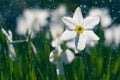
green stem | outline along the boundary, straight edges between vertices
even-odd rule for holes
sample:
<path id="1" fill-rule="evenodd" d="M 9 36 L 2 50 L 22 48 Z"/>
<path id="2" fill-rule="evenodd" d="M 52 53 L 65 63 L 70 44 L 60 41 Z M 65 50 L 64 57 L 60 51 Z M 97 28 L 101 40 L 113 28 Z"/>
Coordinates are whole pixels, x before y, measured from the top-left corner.
<path id="1" fill-rule="evenodd" d="M 86 58 L 84 54 L 85 53 L 81 54 L 82 55 L 82 59 L 85 67 L 85 71 L 87 75 L 88 80 L 90 79 L 89 74 L 88 66 L 87 63 Z"/>
<path id="2" fill-rule="evenodd" d="M 12 44 L 19 43 L 23 43 L 28 41 L 26 40 L 18 40 L 10 42 Z"/>
<path id="3" fill-rule="evenodd" d="M 29 78 L 32 79 L 31 73 L 32 71 L 32 67 L 33 69 L 32 64 L 32 58 L 33 60 L 32 56 L 31 45 L 31 39 L 29 35 L 28 37 L 28 52 L 29 64 L 28 62 L 29 66 Z"/>

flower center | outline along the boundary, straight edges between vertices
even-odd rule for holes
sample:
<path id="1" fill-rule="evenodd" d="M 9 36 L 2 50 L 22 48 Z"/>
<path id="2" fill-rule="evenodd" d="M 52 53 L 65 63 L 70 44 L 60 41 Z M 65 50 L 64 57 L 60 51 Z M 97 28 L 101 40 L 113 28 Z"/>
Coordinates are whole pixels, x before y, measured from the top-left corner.
<path id="1" fill-rule="evenodd" d="M 78 25 L 74 27 L 76 28 L 75 29 L 76 33 L 80 34 L 83 33 L 84 29 L 83 26 L 79 25 Z"/>
<path id="2" fill-rule="evenodd" d="M 54 60 L 56 61 L 60 61 L 61 58 L 60 55 L 56 54 L 54 54 Z"/>

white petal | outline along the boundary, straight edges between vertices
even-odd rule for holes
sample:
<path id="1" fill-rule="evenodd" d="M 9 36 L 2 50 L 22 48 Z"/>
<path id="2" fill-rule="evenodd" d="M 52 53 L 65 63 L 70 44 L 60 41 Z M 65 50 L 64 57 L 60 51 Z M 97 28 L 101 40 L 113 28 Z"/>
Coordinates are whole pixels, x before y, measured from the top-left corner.
<path id="1" fill-rule="evenodd" d="M 64 28 L 63 24 L 61 24 L 57 22 L 54 22 L 50 23 L 50 31 L 52 35 L 53 38 L 56 38 L 61 36 L 64 30 Z"/>
<path id="2" fill-rule="evenodd" d="M 51 47 L 55 47 L 59 46 L 58 41 L 56 38 L 55 40 L 53 40 L 51 44 L 53 46 Z"/>
<path id="3" fill-rule="evenodd" d="M 86 30 L 85 33 L 86 36 L 87 34 L 88 38 L 88 39 L 97 41 L 98 39 L 99 41 L 99 38 L 94 32 L 90 30 Z"/>
<path id="4" fill-rule="evenodd" d="M 78 24 L 75 22 L 76 21 L 71 18 L 69 17 L 64 17 L 63 16 L 62 21 L 67 25 L 68 29 L 73 30 L 76 28 L 74 27 Z"/>
<path id="5" fill-rule="evenodd" d="M 61 40 L 67 40 L 74 39 L 76 35 L 76 32 L 74 31 L 66 30 L 65 32 L 64 30 L 63 36 L 62 34 Z"/>
<path id="6" fill-rule="evenodd" d="M 7 32 L 6 33 L 5 29 L 1 28 L 3 29 L 1 29 L 3 34 L 8 38 L 9 38 L 9 36 Z"/>
<path id="7" fill-rule="evenodd" d="M 71 40 L 73 41 L 67 41 L 66 46 L 69 48 L 74 49 L 75 53 L 77 53 L 78 52 L 75 45 L 75 40 Z"/>
<path id="8" fill-rule="evenodd" d="M 71 63 L 74 59 L 74 55 L 70 50 L 66 50 L 65 52 L 61 54 L 61 58 L 64 63 L 67 64 Z"/>
<path id="9" fill-rule="evenodd" d="M 26 20 L 25 21 L 24 17 L 21 17 L 17 19 L 17 25 L 16 32 L 20 35 L 25 35 L 27 33 L 28 27 Z"/>
<path id="10" fill-rule="evenodd" d="M 57 75 L 64 75 L 64 71 L 63 64 L 64 63 L 60 62 L 57 64 L 56 73 L 57 71 Z"/>
<path id="11" fill-rule="evenodd" d="M 11 30 L 8 30 L 8 33 L 11 38 L 12 38 L 12 34 Z"/>
<path id="12" fill-rule="evenodd" d="M 57 55 L 61 56 L 61 51 L 62 53 L 61 48 L 57 47 L 57 49 L 51 52 L 49 57 L 49 61 L 54 64 L 58 64 L 58 62 L 61 62 L 61 58 L 60 61 L 56 61 L 55 59 L 55 55 Z"/>
<path id="13" fill-rule="evenodd" d="M 106 29 L 104 33 L 105 41 L 105 43 L 107 46 L 111 44 L 112 43 L 114 34 L 112 33 L 114 33 L 113 30 L 113 25 L 112 28 Z"/>
<path id="14" fill-rule="evenodd" d="M 86 44 L 86 38 L 84 34 L 81 34 L 79 38 L 78 44 L 77 45 L 77 49 L 81 51 L 82 50 L 85 48 Z"/>
<path id="15" fill-rule="evenodd" d="M 80 7 L 78 7 L 75 11 L 74 16 L 73 14 L 73 19 L 76 20 L 77 24 L 80 24 L 78 25 L 82 24 L 83 20 L 82 12 L 81 11 Z"/>
<path id="16" fill-rule="evenodd" d="M 12 42 L 12 34 L 11 30 L 8 30 L 9 37 L 9 41 Z"/>
<path id="17" fill-rule="evenodd" d="M 86 30 L 87 29 L 93 29 L 99 22 L 99 18 L 97 17 L 88 17 L 84 19 L 84 23 L 83 24 Z"/>
<path id="18" fill-rule="evenodd" d="M 10 57 L 13 61 L 16 57 L 16 53 L 14 48 L 12 44 L 7 44 L 9 45 Z"/>
<path id="19" fill-rule="evenodd" d="M 61 45 L 62 41 L 60 38 L 55 38 L 52 42 L 52 47 L 59 47 Z"/>
<path id="20" fill-rule="evenodd" d="M 110 15 L 102 15 L 101 20 L 101 24 L 103 28 L 104 26 L 104 28 L 109 26 L 112 22 Z"/>
<path id="21" fill-rule="evenodd" d="M 56 54 L 52 51 L 50 54 L 49 59 L 50 62 L 54 64 L 58 64 L 57 63 L 54 59 L 54 54 Z"/>
<path id="22" fill-rule="evenodd" d="M 66 44 L 67 47 L 70 48 L 74 49 L 75 47 L 75 41 L 73 40 L 69 41 L 67 41 Z"/>
<path id="23" fill-rule="evenodd" d="M 33 51 L 35 54 L 36 56 L 37 52 L 35 45 L 31 42 L 31 46 L 33 50 Z"/>

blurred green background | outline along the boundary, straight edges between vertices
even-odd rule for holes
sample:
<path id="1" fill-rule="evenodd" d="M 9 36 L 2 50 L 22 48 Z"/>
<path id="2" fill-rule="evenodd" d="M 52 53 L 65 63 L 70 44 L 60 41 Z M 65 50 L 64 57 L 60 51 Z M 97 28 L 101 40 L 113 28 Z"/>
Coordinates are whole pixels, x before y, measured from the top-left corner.
<path id="1" fill-rule="evenodd" d="M 84 62 L 80 59 L 78 58 L 74 60 L 71 64 L 65 65 L 64 66 L 65 72 L 65 76 L 57 76 L 56 73 L 56 67 L 55 65 L 50 63 L 49 60 L 49 55 L 50 53 L 54 48 L 50 46 L 51 40 L 46 39 L 45 35 L 47 31 L 42 31 L 36 35 L 38 36 L 32 40 L 36 47 L 38 53 L 36 57 L 31 50 L 30 43 L 26 43 L 16 44 L 14 45 L 16 52 L 17 57 L 14 62 L 9 58 L 8 53 L 8 49 L 5 37 L 0 31 L 0 80 L 120 80 L 120 44 L 117 48 L 115 47 L 107 46 L 107 48 L 104 44 L 104 35 L 103 28 L 102 30 L 100 23 L 96 31 L 97 35 L 101 38 L 98 44 L 92 48 L 85 49 L 85 50 L 81 52 L 84 53 L 84 57 L 87 65 L 88 71 L 89 72 L 86 72 Z M 15 31 L 16 29 L 17 23 L 16 23 L 18 16 L 22 15 L 24 9 L 29 8 L 38 8 L 47 9 L 49 12 L 51 9 L 55 9 L 61 4 L 65 4 L 67 8 L 67 11 L 69 11 L 69 14 L 73 14 L 74 10 L 79 6 L 80 7 L 82 11 L 84 16 L 88 14 L 89 9 L 93 8 L 94 7 L 105 8 L 109 9 L 110 15 L 112 19 L 112 24 L 120 24 L 120 9 L 119 4 L 120 6 L 120 0 L 0 0 L 0 27 L 4 27 L 3 28 L 12 30 L 14 37 L 15 40 L 20 39 L 24 39 L 24 38 L 17 35 Z M 108 26 L 111 27 L 111 26 L 112 25 Z"/>
<path id="2" fill-rule="evenodd" d="M 3 17 L 9 27 L 12 28 L 16 26 L 16 17 L 18 17 L 21 13 L 22 15 L 23 10 L 26 8 L 47 8 L 48 10 L 53 9 L 55 9 L 58 5 L 62 3 L 63 4 L 67 5 L 68 11 L 72 12 L 74 11 L 76 7 L 80 6 L 82 10 L 82 13 L 83 11 L 86 15 L 88 11 L 91 7 L 98 7 L 102 8 L 107 7 L 110 11 L 110 15 L 111 15 L 113 20 L 115 23 L 119 23 L 120 22 L 119 17 L 120 19 L 120 6 L 119 8 L 120 3 L 119 3 L 120 1 L 118 0 L 0 0 L 0 13 Z"/>

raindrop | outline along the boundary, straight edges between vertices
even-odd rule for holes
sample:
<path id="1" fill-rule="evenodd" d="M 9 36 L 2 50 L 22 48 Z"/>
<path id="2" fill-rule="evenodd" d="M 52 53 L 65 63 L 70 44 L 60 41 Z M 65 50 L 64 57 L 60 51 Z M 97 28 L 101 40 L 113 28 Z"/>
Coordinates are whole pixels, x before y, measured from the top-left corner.
<path id="1" fill-rule="evenodd" d="M 23 2 L 24 5 L 26 5 L 26 2 Z"/>
<path id="2" fill-rule="evenodd" d="M 25 46 L 22 47 L 25 48 Z"/>
<path id="3" fill-rule="evenodd" d="M 13 4 L 14 3 L 10 3 L 9 6 L 11 7 Z"/>
<path id="4" fill-rule="evenodd" d="M 83 8 L 86 8 L 88 6 L 84 5 L 83 4 Z"/>
<path id="5" fill-rule="evenodd" d="M 113 57 L 109 57 L 110 61 L 112 58 Z"/>
<path id="6" fill-rule="evenodd" d="M 49 0 L 47 1 L 52 2 L 54 0 Z"/>
<path id="7" fill-rule="evenodd" d="M 8 13 L 11 13 L 11 10 L 8 10 Z"/>
<path id="8" fill-rule="evenodd" d="M 120 13 L 120 11 L 117 12 Z"/>
<path id="9" fill-rule="evenodd" d="M 118 50 L 115 50 L 116 53 L 118 53 Z"/>
<path id="10" fill-rule="evenodd" d="M 109 0 L 110 4 L 112 1 L 113 0 Z"/>
<path id="11" fill-rule="evenodd" d="M 114 10 L 111 11 L 114 12 Z"/>
<path id="12" fill-rule="evenodd" d="M 98 2 L 95 2 L 95 4 L 98 4 Z"/>
<path id="13" fill-rule="evenodd" d="M 104 80 L 102 78 L 99 80 Z"/>
<path id="14" fill-rule="evenodd" d="M 106 56 L 103 57 L 106 58 Z"/>

